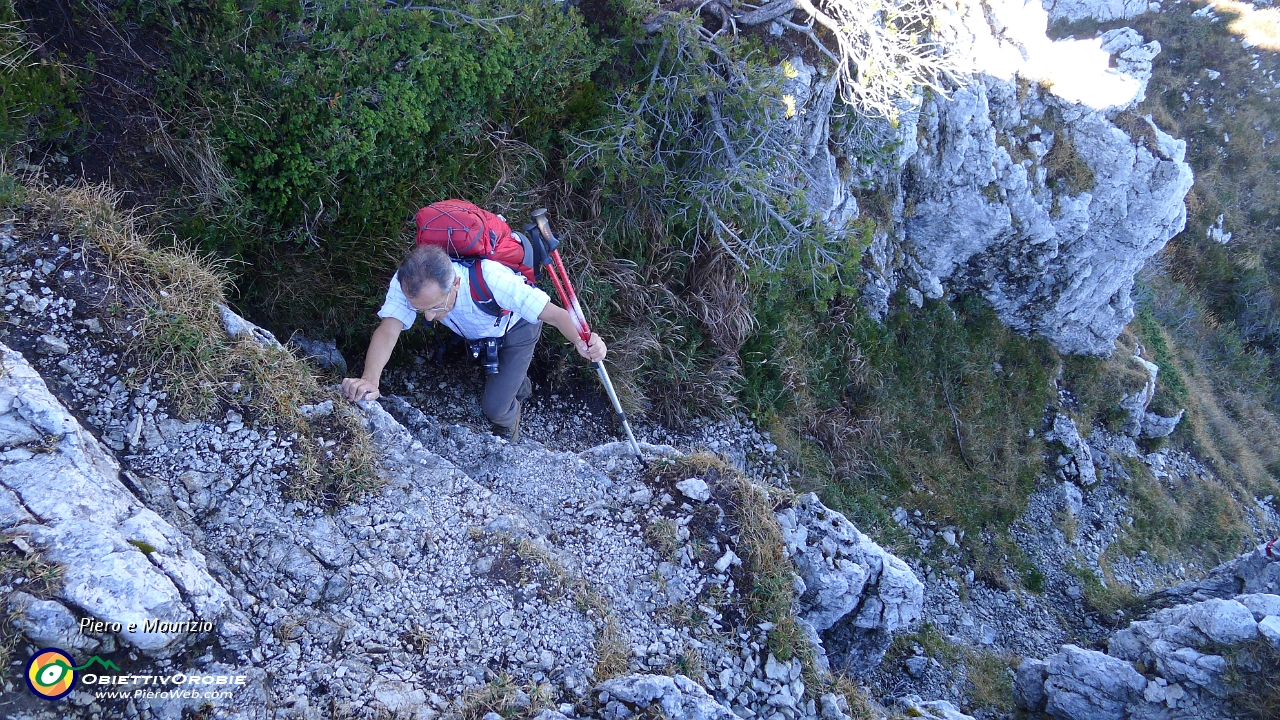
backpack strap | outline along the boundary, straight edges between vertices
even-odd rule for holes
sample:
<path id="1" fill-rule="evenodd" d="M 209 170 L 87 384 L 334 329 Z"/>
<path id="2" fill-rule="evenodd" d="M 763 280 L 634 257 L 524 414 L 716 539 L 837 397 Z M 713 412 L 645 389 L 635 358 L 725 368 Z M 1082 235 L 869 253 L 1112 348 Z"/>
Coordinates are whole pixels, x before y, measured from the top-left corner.
<path id="1" fill-rule="evenodd" d="M 468 267 L 469 291 L 473 302 L 485 313 L 500 319 L 506 315 L 510 314 L 509 310 L 502 308 L 497 302 L 483 277 L 480 258 L 469 260 L 454 260 Z"/>

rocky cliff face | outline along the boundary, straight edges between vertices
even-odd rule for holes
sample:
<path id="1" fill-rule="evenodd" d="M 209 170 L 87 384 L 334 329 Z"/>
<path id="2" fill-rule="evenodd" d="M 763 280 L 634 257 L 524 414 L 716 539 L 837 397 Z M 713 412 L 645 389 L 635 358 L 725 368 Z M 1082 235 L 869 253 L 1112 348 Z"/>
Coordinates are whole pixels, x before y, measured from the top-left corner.
<path id="1" fill-rule="evenodd" d="M 949 26 L 951 48 L 962 60 L 963 80 L 946 96 L 929 95 L 904 105 L 899 128 L 867 121 L 834 127 L 831 148 L 816 151 L 815 168 L 836 167 L 839 154 L 860 158 L 853 177 L 837 184 L 832 172 L 816 172 L 808 196 L 826 218 L 846 219 L 855 215 L 850 190 L 871 182 L 898 197 L 867 255 L 863 302 L 876 315 L 885 313 L 892 293 L 903 287 L 914 304 L 952 292 L 979 294 L 990 301 L 1005 324 L 1023 333 L 1043 335 L 1064 353 L 1106 355 L 1133 314 L 1130 292 L 1136 272 L 1186 224 L 1183 199 L 1193 183 L 1184 144 L 1131 110 L 1143 99 L 1152 61 L 1161 48 L 1128 29 L 1111 31 L 1096 39 L 1051 41 L 1046 36 L 1048 16 L 1038 2 L 1007 1 L 963 5 Z M 797 121 L 802 139 L 823 130 L 830 104 L 825 77 L 794 59 L 801 71 L 789 88 L 794 96 L 810 103 L 810 114 Z M 864 157 L 868 143 L 884 146 L 877 163 L 868 170 Z"/>

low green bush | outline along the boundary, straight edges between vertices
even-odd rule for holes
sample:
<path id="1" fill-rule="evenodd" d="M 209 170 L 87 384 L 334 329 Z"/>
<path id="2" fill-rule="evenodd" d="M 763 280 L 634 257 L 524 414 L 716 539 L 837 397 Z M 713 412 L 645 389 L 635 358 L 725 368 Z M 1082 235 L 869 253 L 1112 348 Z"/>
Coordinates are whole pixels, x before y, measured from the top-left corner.
<path id="1" fill-rule="evenodd" d="M 576 9 L 537 0 L 477 0 L 413 8 L 376 0 L 299 2 L 295 0 L 160 0 L 125 5 L 129 18 L 166 38 L 172 52 L 156 78 L 158 104 L 178 119 L 174 142 L 206 143 L 216 149 L 216 161 L 200 170 L 226 174 L 238 195 L 239 207 L 190 212 L 172 223 L 177 233 L 216 255 L 232 259 L 245 304 L 280 330 L 306 327 L 363 345 L 392 268 L 410 243 L 408 219 L 418 207 L 452 195 L 470 198 L 520 219 L 532 201 L 520 193 L 543 182 L 548 147 L 531 147 L 525 138 L 543 142 L 595 112 L 599 94 L 591 90 L 590 76 L 609 50 L 589 36 Z"/>
<path id="2" fill-rule="evenodd" d="M 31 140 L 42 143 L 67 139 L 79 127 L 79 119 L 74 110 L 78 94 L 77 76 L 72 69 L 53 58 L 38 58 L 24 31 L 11 0 L 0 1 L 0 145 L 7 147 L 18 141 Z"/>

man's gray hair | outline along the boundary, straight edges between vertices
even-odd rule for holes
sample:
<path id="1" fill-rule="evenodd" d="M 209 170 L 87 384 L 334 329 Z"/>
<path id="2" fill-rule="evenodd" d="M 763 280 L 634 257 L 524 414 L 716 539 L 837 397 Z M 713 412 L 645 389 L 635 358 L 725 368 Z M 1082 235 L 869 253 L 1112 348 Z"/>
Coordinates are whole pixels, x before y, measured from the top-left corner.
<path id="1" fill-rule="evenodd" d="M 456 275 L 451 259 L 439 246 L 424 245 L 415 247 L 403 260 L 397 271 L 397 275 L 403 291 L 408 298 L 414 298 L 422 291 L 428 281 L 436 283 L 441 291 L 447 293 L 451 288 Z"/>

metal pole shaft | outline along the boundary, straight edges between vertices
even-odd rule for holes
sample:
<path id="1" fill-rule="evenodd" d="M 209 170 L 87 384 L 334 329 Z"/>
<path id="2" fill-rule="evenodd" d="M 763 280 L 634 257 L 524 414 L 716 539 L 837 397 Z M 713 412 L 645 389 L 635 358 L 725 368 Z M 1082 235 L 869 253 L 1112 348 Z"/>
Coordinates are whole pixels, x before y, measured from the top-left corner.
<path id="1" fill-rule="evenodd" d="M 603 362 L 596 362 L 595 365 L 599 376 L 602 382 L 625 431 L 630 445 L 634 453 L 643 460 L 643 455 L 632 431 Z"/>
<path id="2" fill-rule="evenodd" d="M 571 318 L 583 342 L 589 341 L 591 332 L 573 286 L 558 251 L 551 249 L 544 263 L 555 289 Z M 624 429 L 631 448 L 643 465 L 645 460 L 603 362 L 599 361 L 593 363 L 616 413 Z M 540 232 L 549 241 L 554 239 L 546 214 L 545 209 L 534 210 L 533 216 Z"/>

